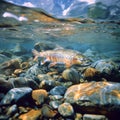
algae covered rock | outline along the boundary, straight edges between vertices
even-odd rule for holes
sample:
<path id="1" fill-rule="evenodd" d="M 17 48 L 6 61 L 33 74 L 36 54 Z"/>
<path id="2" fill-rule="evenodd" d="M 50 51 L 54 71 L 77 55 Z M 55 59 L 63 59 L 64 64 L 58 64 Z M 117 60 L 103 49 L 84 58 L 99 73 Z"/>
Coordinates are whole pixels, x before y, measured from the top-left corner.
<path id="1" fill-rule="evenodd" d="M 109 113 L 112 112 L 120 111 L 120 93 L 120 83 L 106 82 L 91 82 L 89 83 L 84 83 L 76 85 L 74 85 L 68 88 L 64 96 L 66 102 L 72 103 L 77 105 L 78 109 L 81 109 L 87 113 L 87 112 L 96 113 L 96 112 L 102 114 L 107 114 L 109 110 Z M 97 111 L 98 110 L 100 111 Z"/>

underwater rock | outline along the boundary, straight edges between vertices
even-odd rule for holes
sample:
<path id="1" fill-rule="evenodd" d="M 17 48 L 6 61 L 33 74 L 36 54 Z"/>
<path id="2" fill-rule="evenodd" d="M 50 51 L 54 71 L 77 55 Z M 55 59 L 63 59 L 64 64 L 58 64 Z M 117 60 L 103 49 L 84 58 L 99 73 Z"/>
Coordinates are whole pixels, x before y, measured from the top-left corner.
<path id="1" fill-rule="evenodd" d="M 10 82 L 3 78 L 0 78 L 0 93 L 7 93 L 11 88 L 12 90 L 13 86 Z"/>
<path id="2" fill-rule="evenodd" d="M 48 91 L 53 88 L 57 85 L 59 85 L 59 82 L 55 81 L 49 74 L 40 74 L 36 77 L 39 79 L 39 88 L 48 90 Z"/>
<path id="3" fill-rule="evenodd" d="M 85 79 L 86 78 L 88 80 L 92 80 L 96 78 L 97 80 L 99 76 L 99 73 L 95 68 L 89 67 L 84 71 L 83 75 Z"/>
<path id="4" fill-rule="evenodd" d="M 1 105 L 13 104 L 16 103 L 22 99 L 29 97 L 28 98 L 30 97 L 30 93 L 32 92 L 32 89 L 28 87 L 23 87 L 21 88 L 14 88 L 9 91 L 4 97 L 1 101 L 0 104 Z"/>
<path id="5" fill-rule="evenodd" d="M 48 92 L 46 90 L 42 89 L 37 89 L 39 90 L 33 90 L 32 92 L 32 96 L 33 100 L 35 100 L 36 105 L 40 105 L 45 102 L 45 101 L 48 97 Z"/>
<path id="6" fill-rule="evenodd" d="M 18 76 L 22 73 L 25 72 L 21 69 L 15 69 L 13 73 L 14 75 Z"/>
<path id="7" fill-rule="evenodd" d="M 40 82 L 42 82 L 44 80 L 48 80 L 53 81 L 53 79 L 50 75 L 46 74 L 38 74 L 37 76 Z"/>
<path id="8" fill-rule="evenodd" d="M 69 103 L 64 103 L 60 105 L 59 104 L 58 110 L 61 115 L 65 117 L 72 116 L 74 114 L 74 110 L 71 104 Z"/>
<path id="9" fill-rule="evenodd" d="M 20 68 L 23 70 L 29 68 L 30 66 L 29 62 L 23 62 L 20 64 Z"/>
<path id="10" fill-rule="evenodd" d="M 59 102 L 62 98 L 63 100 L 63 96 L 59 95 L 49 95 L 50 100 L 53 101 L 59 100 Z"/>
<path id="11" fill-rule="evenodd" d="M 83 119 L 82 116 L 83 118 L 82 114 L 78 113 L 76 113 L 75 118 L 75 120 L 83 120 Z"/>
<path id="12" fill-rule="evenodd" d="M 37 83 L 32 79 L 23 77 L 19 77 L 15 78 L 13 78 L 7 79 L 9 80 L 7 81 L 13 85 L 13 87 L 17 88 L 24 87 L 29 87 L 33 89 L 38 89 L 39 87 Z"/>
<path id="13" fill-rule="evenodd" d="M 117 64 L 114 62 L 110 60 L 104 59 L 100 60 L 99 60 L 95 62 L 91 65 L 93 67 L 101 73 L 109 75 L 111 75 L 117 72 L 118 72 L 119 67 L 118 64 Z"/>
<path id="14" fill-rule="evenodd" d="M 91 82 L 89 83 L 83 83 L 76 85 L 74 85 L 68 88 L 64 96 L 66 102 L 73 103 L 71 104 L 76 104 L 77 109 L 83 111 L 86 113 L 108 114 L 111 115 L 116 113 L 120 114 L 120 97 L 120 83 L 106 82 Z"/>
<path id="15" fill-rule="evenodd" d="M 58 109 L 59 105 L 62 104 L 62 101 L 55 100 L 57 101 L 50 101 L 50 103 L 49 103 L 52 108 L 57 109 Z"/>
<path id="16" fill-rule="evenodd" d="M 79 74 L 75 69 L 71 68 L 69 69 L 67 69 L 63 71 L 62 76 L 66 81 L 70 81 L 74 84 L 76 84 L 80 82 L 80 75 Z"/>
<path id="17" fill-rule="evenodd" d="M 15 103 L 14 105 L 10 106 L 6 114 L 6 115 L 11 116 L 12 116 L 18 111 L 17 106 Z"/>
<path id="18" fill-rule="evenodd" d="M 39 65 L 38 64 L 34 64 L 36 65 L 31 66 L 27 71 L 25 76 L 29 78 L 31 78 L 38 75 L 39 74 L 43 74 L 42 70 L 41 70 Z"/>
<path id="19" fill-rule="evenodd" d="M 9 58 L 11 58 L 13 54 L 8 50 L 9 51 L 3 50 L 0 51 L 0 56 L 3 55 L 4 55 Z"/>
<path id="20" fill-rule="evenodd" d="M 8 75 L 12 74 L 15 69 L 19 69 L 20 67 L 20 59 L 13 59 L 6 61 L 1 64 L 0 67 L 0 72 L 2 73 L 6 73 L 4 74 Z"/>
<path id="21" fill-rule="evenodd" d="M 39 109 L 32 109 L 28 112 L 20 115 L 19 118 L 21 120 L 36 120 L 40 118 L 41 114 L 41 110 Z"/>
<path id="22" fill-rule="evenodd" d="M 66 87 L 62 86 L 58 86 L 54 87 L 53 89 L 51 89 L 49 93 L 52 95 L 64 95 L 64 94 L 67 89 Z"/>
<path id="23" fill-rule="evenodd" d="M 39 88 L 48 90 L 48 91 L 53 88 L 57 85 L 57 82 L 52 80 L 43 80 L 41 83 L 40 81 Z"/>
<path id="24" fill-rule="evenodd" d="M 48 118 L 53 118 L 57 115 L 57 111 L 52 109 L 51 106 L 50 106 L 46 104 L 45 103 L 41 109 L 42 115 L 42 116 Z"/>
<path id="25" fill-rule="evenodd" d="M 83 120 L 109 120 L 105 117 L 107 116 L 102 115 L 98 115 L 90 114 L 84 114 L 83 116 Z"/>

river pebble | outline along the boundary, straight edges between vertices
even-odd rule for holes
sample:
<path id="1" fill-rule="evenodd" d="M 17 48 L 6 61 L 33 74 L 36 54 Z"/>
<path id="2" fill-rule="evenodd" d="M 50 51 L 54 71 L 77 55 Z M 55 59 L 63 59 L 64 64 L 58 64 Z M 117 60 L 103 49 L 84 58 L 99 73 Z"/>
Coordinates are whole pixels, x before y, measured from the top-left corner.
<path id="1" fill-rule="evenodd" d="M 76 84 L 80 82 L 80 76 L 78 72 L 79 71 L 74 70 L 76 69 L 70 68 L 72 69 L 67 69 L 63 71 L 62 76 L 64 79 L 70 81 L 74 84 Z"/>
<path id="2" fill-rule="evenodd" d="M 61 115 L 65 117 L 72 116 L 74 114 L 74 110 L 71 104 L 67 103 L 62 103 L 64 104 L 59 105 L 58 110 Z"/>
<path id="3" fill-rule="evenodd" d="M 40 118 L 41 114 L 41 110 L 38 109 L 38 110 L 33 109 L 28 112 L 19 116 L 19 119 L 22 120 L 36 120 Z"/>
<path id="4" fill-rule="evenodd" d="M 37 89 L 39 90 L 33 90 L 32 93 L 32 98 L 36 101 L 34 102 L 38 105 L 40 105 L 45 102 L 45 101 L 48 97 L 48 92 L 46 90 L 42 89 Z"/>
<path id="5" fill-rule="evenodd" d="M 1 101 L 0 104 L 1 105 L 8 104 L 12 104 L 16 103 L 21 100 L 23 99 L 26 100 L 24 98 L 28 97 L 29 98 L 32 91 L 32 89 L 27 87 L 23 87 L 25 88 L 14 88 L 9 91 L 4 97 Z"/>
<path id="6" fill-rule="evenodd" d="M 58 86 L 54 87 L 54 88 L 50 90 L 50 94 L 53 95 L 64 95 L 65 91 L 67 90 L 66 87 L 62 86 Z"/>
<path id="7" fill-rule="evenodd" d="M 53 118 L 57 115 L 57 111 L 52 109 L 51 106 L 50 106 L 46 104 L 45 103 L 41 109 L 42 115 L 42 116 L 46 118 Z"/>

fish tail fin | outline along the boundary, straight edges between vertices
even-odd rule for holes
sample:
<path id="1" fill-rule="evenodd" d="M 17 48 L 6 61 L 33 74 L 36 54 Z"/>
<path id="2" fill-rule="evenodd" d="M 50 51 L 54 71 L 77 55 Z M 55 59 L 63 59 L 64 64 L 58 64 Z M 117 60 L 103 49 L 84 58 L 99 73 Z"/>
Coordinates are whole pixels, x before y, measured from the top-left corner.
<path id="1" fill-rule="evenodd" d="M 32 52 L 34 56 L 34 60 L 35 62 L 38 58 L 40 54 L 37 50 L 33 49 L 32 48 Z"/>

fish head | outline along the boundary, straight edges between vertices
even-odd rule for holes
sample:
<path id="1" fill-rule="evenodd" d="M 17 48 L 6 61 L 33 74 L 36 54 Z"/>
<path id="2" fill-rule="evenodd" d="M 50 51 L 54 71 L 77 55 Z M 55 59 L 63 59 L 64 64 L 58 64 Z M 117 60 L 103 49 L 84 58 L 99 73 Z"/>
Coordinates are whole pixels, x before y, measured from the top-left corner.
<path id="1" fill-rule="evenodd" d="M 84 67 L 87 66 L 91 65 L 92 61 L 88 58 L 85 56 L 80 55 L 75 57 L 76 64 L 77 64 Z"/>

